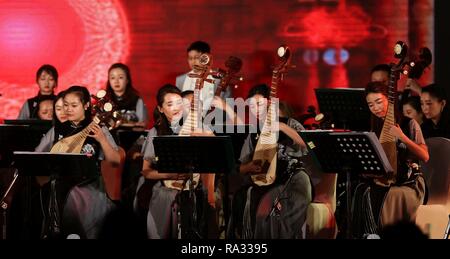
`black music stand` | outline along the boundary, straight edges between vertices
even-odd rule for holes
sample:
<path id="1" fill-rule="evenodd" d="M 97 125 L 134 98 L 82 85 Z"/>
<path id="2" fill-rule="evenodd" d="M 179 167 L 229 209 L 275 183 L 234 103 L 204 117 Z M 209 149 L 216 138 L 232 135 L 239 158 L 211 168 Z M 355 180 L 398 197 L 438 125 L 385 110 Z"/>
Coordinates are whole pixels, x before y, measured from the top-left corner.
<path id="1" fill-rule="evenodd" d="M 255 126 L 248 124 L 237 125 L 233 124 L 215 124 L 212 128 L 214 132 L 215 136 L 230 136 L 232 141 L 235 158 L 236 162 L 239 160 L 242 147 L 248 135 L 252 133 L 257 133 L 257 130 Z"/>
<path id="2" fill-rule="evenodd" d="M 50 129 L 53 125 L 53 123 L 51 120 L 31 119 L 17 119 L 13 120 L 9 119 L 5 119 L 4 122 L 4 124 L 13 125 L 28 125 L 33 126 L 39 128 L 39 127 L 44 128 Z"/>
<path id="3" fill-rule="evenodd" d="M 126 152 L 132 147 L 139 138 L 143 136 L 147 136 L 148 132 L 149 131 L 143 130 L 136 130 L 130 129 L 118 128 L 116 133 L 118 142 L 117 144 L 122 147 L 123 147 Z"/>
<path id="4" fill-rule="evenodd" d="M 385 176 L 393 172 L 392 168 L 383 149 L 374 132 L 339 132 L 328 130 L 312 130 L 310 131 L 301 131 L 300 134 L 307 145 L 308 149 L 312 154 L 314 159 L 324 173 L 346 173 L 347 211 L 347 238 L 351 237 L 351 175 L 356 174 L 362 174 L 376 178 Z"/>
<path id="5" fill-rule="evenodd" d="M 61 153 L 39 152 L 34 152 L 14 151 L 14 167 L 18 169 L 19 175 L 28 176 L 49 176 L 51 182 L 62 177 L 71 177 L 90 178 L 98 175 L 98 167 L 95 159 L 83 154 Z M 59 218 L 51 218 L 49 226 L 41 234 L 41 238 L 57 237 L 60 232 L 59 223 Z M 50 193 L 50 197 L 51 201 L 56 201 L 56 188 L 52 183 Z M 49 202 L 49 210 L 55 212 L 59 215 L 58 206 L 53 202 Z"/>
<path id="6" fill-rule="evenodd" d="M 19 174 L 27 176 L 77 176 L 92 177 L 98 175 L 97 164 L 95 160 L 84 154 L 60 153 L 38 152 L 14 151 L 14 166 L 19 170 Z"/>
<path id="7" fill-rule="evenodd" d="M 315 91 L 316 98 L 318 102 L 320 112 L 331 117 L 334 124 L 334 128 L 338 128 L 356 131 L 366 131 L 370 130 L 370 111 L 365 100 L 365 92 L 363 88 L 316 88 Z"/>
<path id="8" fill-rule="evenodd" d="M 235 164 L 233 148 L 230 136 L 160 136 L 154 138 L 153 141 L 155 152 L 155 169 L 162 172 L 173 173 L 190 173 L 192 178 L 186 182 L 190 184 L 189 193 L 190 209 L 194 212 L 190 215 L 190 221 L 187 227 L 181 226 L 182 238 L 188 238 L 193 237 L 202 238 L 196 228 L 196 211 L 194 200 L 194 195 L 192 173 L 228 173 L 234 168 Z"/>
<path id="9" fill-rule="evenodd" d="M 248 124 L 242 124 L 238 125 L 234 124 L 216 124 L 211 127 L 213 129 L 216 136 L 229 136 L 232 141 L 236 164 L 240 164 L 239 160 L 241 151 L 246 139 L 249 134 L 258 132 L 255 126 Z M 238 172 L 238 169 L 234 170 L 230 171 L 234 174 L 230 175 L 225 175 L 224 180 L 224 192 L 226 196 L 223 201 L 224 212 L 225 222 L 225 232 L 227 228 L 230 213 L 229 208 L 229 204 L 230 204 L 228 195 L 230 195 L 230 187 L 229 183 L 238 180 L 240 183 L 242 180 Z M 236 190 L 233 189 L 233 194 Z"/>
<path id="10" fill-rule="evenodd" d="M 0 167 L 9 167 L 12 161 L 13 155 L 13 151 L 17 150 L 30 151 L 34 150 L 39 143 L 41 139 L 48 131 L 52 126 L 51 121 L 27 120 L 4 120 L 9 124 L 4 124 L 0 125 Z"/>

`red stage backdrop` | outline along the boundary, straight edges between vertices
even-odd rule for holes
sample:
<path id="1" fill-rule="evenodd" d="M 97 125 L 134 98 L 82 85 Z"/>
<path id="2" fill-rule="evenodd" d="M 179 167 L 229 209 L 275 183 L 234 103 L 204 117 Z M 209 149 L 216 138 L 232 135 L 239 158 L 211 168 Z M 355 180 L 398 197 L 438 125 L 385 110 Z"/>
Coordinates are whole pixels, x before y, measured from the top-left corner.
<path id="1" fill-rule="evenodd" d="M 244 63 L 242 73 L 245 80 L 241 87 L 235 90 L 235 96 L 242 98 L 253 84 L 260 83 L 270 84 L 271 68 L 275 61 L 276 49 L 281 44 L 287 44 L 294 50 L 293 62 L 297 67 L 289 73 L 279 91 L 281 99 L 288 101 L 299 115 L 307 105 L 315 104 L 314 87 L 363 87 L 368 80 L 370 68 L 376 64 L 393 61 L 392 49 L 397 40 L 406 41 L 414 50 L 426 45 L 433 50 L 434 27 L 433 10 L 433 0 L 359 0 L 349 1 L 327 0 L 245 1 L 235 0 L 213 1 L 202 0 L 180 1 L 159 1 L 137 0 L 129 1 L 107 0 L 22 0 L 6 1 L 0 0 L 0 104 L 0 118 L 15 118 L 23 102 L 36 94 L 35 72 L 40 65 L 46 63 L 55 65 L 60 73 L 59 91 L 76 84 L 88 86 L 92 93 L 105 86 L 108 67 L 115 62 L 124 62 L 130 66 L 135 87 L 139 90 L 151 111 L 154 107 L 156 90 L 164 83 L 174 83 L 176 75 L 187 72 L 186 48 L 192 41 L 203 40 L 210 43 L 214 57 L 214 66 L 224 67 L 224 62 L 229 55 L 240 57 Z M 429 70 L 420 82 L 429 83 L 433 81 L 433 72 Z"/>

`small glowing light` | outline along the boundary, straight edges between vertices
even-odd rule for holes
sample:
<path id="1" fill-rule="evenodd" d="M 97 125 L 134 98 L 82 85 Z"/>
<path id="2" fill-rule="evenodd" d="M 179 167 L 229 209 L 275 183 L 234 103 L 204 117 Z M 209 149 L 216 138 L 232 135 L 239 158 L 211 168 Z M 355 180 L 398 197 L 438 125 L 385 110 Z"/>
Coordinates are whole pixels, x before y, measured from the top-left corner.
<path id="1" fill-rule="evenodd" d="M 286 48 L 282 46 L 280 48 L 279 46 L 277 53 L 279 57 L 283 57 L 284 56 L 286 52 Z"/>

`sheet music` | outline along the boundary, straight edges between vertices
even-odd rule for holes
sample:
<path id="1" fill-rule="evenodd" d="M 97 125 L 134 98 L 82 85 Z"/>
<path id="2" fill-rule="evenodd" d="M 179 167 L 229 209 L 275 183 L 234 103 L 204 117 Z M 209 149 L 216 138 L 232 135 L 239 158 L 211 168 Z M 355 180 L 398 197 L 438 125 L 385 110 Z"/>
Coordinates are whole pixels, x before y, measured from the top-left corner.
<path id="1" fill-rule="evenodd" d="M 371 132 L 364 132 L 364 136 L 365 134 L 369 139 L 374 147 L 376 152 L 380 158 L 383 165 L 387 173 L 388 172 L 394 172 L 394 171 L 388 159 L 386 154 L 379 141 L 375 133 Z"/>
<path id="2" fill-rule="evenodd" d="M 340 134 L 347 134 L 351 136 L 363 135 L 367 137 L 374 148 L 376 153 L 380 159 L 384 168 L 386 172 L 393 172 L 393 169 L 387 157 L 385 152 L 380 143 L 375 133 L 373 132 L 352 132 L 344 133 L 340 132 L 342 133 L 332 133 L 329 135 Z"/>
<path id="3" fill-rule="evenodd" d="M 326 172 L 338 172 L 344 165 L 351 166 L 352 171 L 359 173 L 372 174 L 376 177 L 380 176 L 384 174 L 393 172 L 393 169 L 375 133 L 371 132 L 358 132 L 352 131 L 346 132 L 331 130 L 305 130 L 299 132 L 308 147 L 308 149 L 313 155 L 315 160 L 322 168 Z"/>

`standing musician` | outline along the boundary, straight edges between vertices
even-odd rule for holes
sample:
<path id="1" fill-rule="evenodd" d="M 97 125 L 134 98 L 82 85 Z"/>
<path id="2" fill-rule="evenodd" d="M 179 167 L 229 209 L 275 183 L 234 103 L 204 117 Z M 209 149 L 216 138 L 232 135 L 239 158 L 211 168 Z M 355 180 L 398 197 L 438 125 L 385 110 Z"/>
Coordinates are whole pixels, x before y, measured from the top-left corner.
<path id="1" fill-rule="evenodd" d="M 123 119 L 123 124 L 127 126 L 146 127 L 149 121 L 149 117 L 147 109 L 143 100 L 137 91 L 133 86 L 130 70 L 127 65 L 120 63 L 115 63 L 108 69 L 108 80 L 106 86 L 106 92 L 111 96 L 112 100 L 118 107 Z"/>
<path id="2" fill-rule="evenodd" d="M 144 158 L 142 169 L 142 176 L 139 181 L 135 203 L 135 210 L 144 207 L 144 217 L 146 217 L 147 233 L 148 237 L 154 239 L 177 238 L 177 230 L 172 223 L 177 221 L 177 212 L 173 208 L 177 196 L 180 192 L 179 190 L 167 187 L 163 183 L 164 180 L 184 180 L 188 178 L 189 174 L 179 173 L 180 174 L 160 172 L 152 167 L 155 162 L 155 152 L 153 142 L 154 136 L 174 135 L 178 135 L 182 127 L 181 122 L 183 114 L 183 102 L 180 90 L 176 87 L 167 83 L 159 89 L 156 97 L 157 101 L 157 112 L 158 116 L 155 120 L 155 125 L 149 132 L 143 147 L 142 151 Z M 210 182 L 212 178 L 207 174 L 202 174 L 201 181 L 203 184 L 202 196 L 207 198 L 208 202 L 211 207 L 215 206 L 213 183 L 211 188 Z M 186 192 L 181 192 L 181 195 L 186 194 Z M 141 197 L 144 192 L 146 197 Z M 143 188 L 150 188 L 150 191 Z"/>
<path id="3" fill-rule="evenodd" d="M 38 111 L 39 107 L 38 107 L 40 99 L 45 96 L 50 96 L 51 99 L 55 99 L 54 90 L 57 86 L 58 80 L 58 73 L 55 67 L 51 65 L 45 64 L 38 69 L 36 73 L 36 82 L 39 86 L 39 90 L 38 94 L 34 97 L 27 100 L 23 105 L 20 111 L 17 119 L 29 119 L 38 118 Z"/>
<path id="4" fill-rule="evenodd" d="M 414 222 L 417 208 L 424 202 L 425 190 L 425 182 L 419 167 L 418 166 L 419 161 L 428 161 L 429 157 L 428 150 L 424 140 L 420 126 L 416 121 L 408 118 L 402 118 L 400 125 L 394 125 L 389 129 L 389 133 L 394 136 L 397 141 L 397 150 L 398 154 L 397 159 L 397 175 L 396 184 L 389 186 L 377 184 L 373 179 L 365 179 L 356 187 L 353 201 L 352 230 L 354 238 L 361 238 L 365 235 L 370 234 L 379 234 L 382 228 L 386 226 L 402 222 Z M 388 102 L 387 85 L 381 82 L 370 82 L 366 88 L 366 100 L 372 115 L 371 130 L 380 136 L 384 121 L 388 111 Z"/>
<path id="5" fill-rule="evenodd" d="M 309 177 L 304 170 L 295 164 L 296 158 L 301 156 L 306 147 L 304 142 L 297 132 L 304 129 L 300 122 L 288 117 L 284 122 L 279 121 L 280 136 L 277 147 L 277 165 L 275 182 L 270 185 L 262 186 L 253 185 L 247 186 L 236 193 L 233 200 L 232 217 L 229 230 L 230 238 L 302 238 L 302 227 L 306 219 L 306 210 L 312 199 L 312 189 Z M 248 177 L 253 174 L 261 174 L 263 169 L 260 161 L 252 159 L 259 134 L 249 134 L 242 148 L 240 159 L 240 173 Z M 251 112 L 260 122 L 265 120 L 264 116 L 270 94 L 270 88 L 266 85 L 257 85 L 250 90 L 248 97 Z"/>
<path id="6" fill-rule="evenodd" d="M 210 57 L 211 50 L 210 45 L 203 41 L 194 41 L 187 49 L 187 54 L 188 64 L 191 70 L 191 71 L 176 77 L 176 85 L 182 92 L 195 89 L 196 78 L 189 77 L 188 74 L 198 74 L 202 71 L 197 70 L 195 67 L 199 65 L 201 54 L 208 54 Z M 212 100 L 215 92 L 220 83 L 220 80 L 214 80 L 214 83 L 204 82 L 203 88 L 201 89 L 199 98 L 202 104 L 201 107 L 203 107 L 203 115 L 205 115 L 211 105 Z M 222 98 L 231 98 L 232 96 L 231 88 L 229 86 L 221 95 Z M 207 79 L 214 79 L 211 75 Z"/>
<path id="7" fill-rule="evenodd" d="M 55 222 L 60 225 L 60 233 L 64 239 L 68 234 L 76 234 L 82 238 L 97 238 L 102 225 L 103 219 L 115 206 L 106 194 L 102 176 L 99 169 L 92 179 L 87 179 L 75 177 L 61 177 L 50 183 L 56 189 L 59 211 L 51 212 L 58 214 L 55 218 Z M 90 94 L 86 87 L 79 86 L 72 86 L 64 92 L 63 97 L 64 114 L 68 121 L 58 121 L 63 117 L 59 116 L 55 125 L 42 139 L 39 145 L 36 149 L 37 152 L 47 152 L 51 150 L 54 145 L 62 139 L 67 138 L 76 134 L 90 126 L 90 133 L 84 141 L 81 150 L 81 154 L 86 154 L 99 161 L 104 159 L 109 162 L 116 164 L 120 164 L 120 157 L 117 146 L 107 128 L 92 122 Z M 59 105 L 59 98 L 55 104 Z M 100 168 L 99 162 L 97 168 Z"/>

